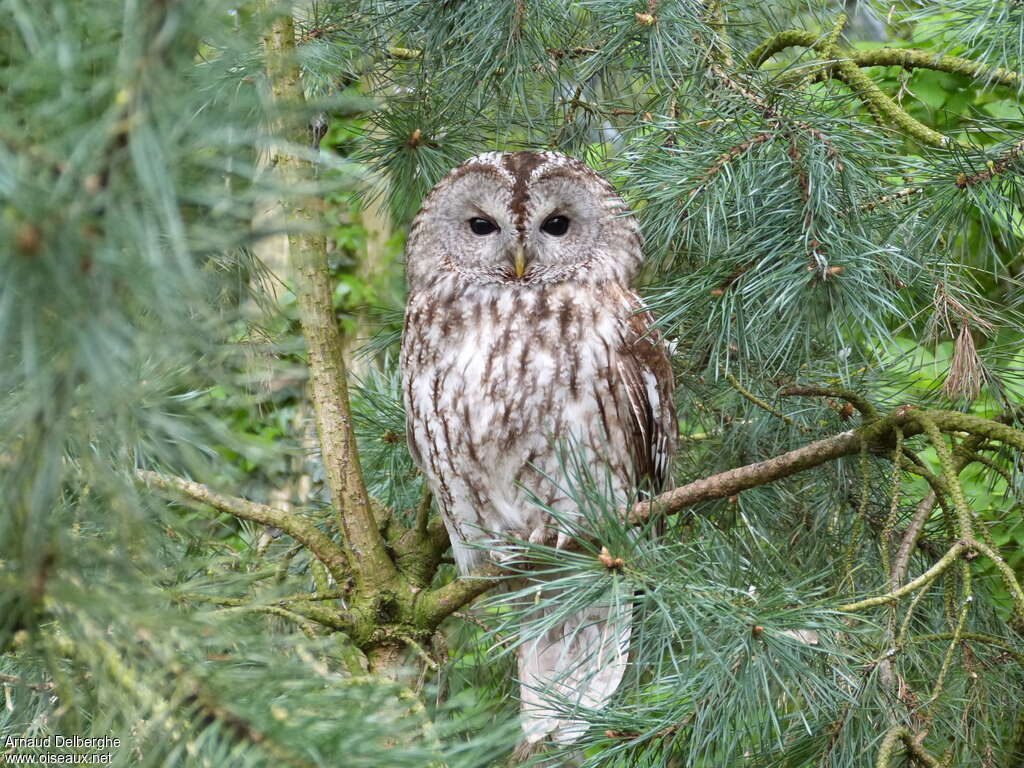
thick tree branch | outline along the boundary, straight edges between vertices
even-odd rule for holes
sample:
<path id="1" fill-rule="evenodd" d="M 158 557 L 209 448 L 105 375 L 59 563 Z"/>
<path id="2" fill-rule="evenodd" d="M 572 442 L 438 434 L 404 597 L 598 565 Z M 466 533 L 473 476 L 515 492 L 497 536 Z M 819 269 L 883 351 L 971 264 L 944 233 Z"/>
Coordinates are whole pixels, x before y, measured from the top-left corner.
<path id="1" fill-rule="evenodd" d="M 293 268 L 301 325 L 308 349 L 312 399 L 314 403 L 321 453 L 329 486 L 349 557 L 349 564 L 360 591 L 375 591 L 396 581 L 399 573 L 389 556 L 371 511 L 353 432 L 341 335 L 334 313 L 325 239 L 320 227 L 321 201 L 308 197 L 297 202 L 284 201 L 290 220 L 289 253 Z M 268 74 L 274 98 L 283 114 L 287 110 L 301 115 L 305 99 L 296 58 L 294 25 L 289 11 L 274 12 L 264 41 Z M 310 173 L 309 163 L 294 156 L 278 155 L 276 164 L 287 182 L 299 182 Z M 280 127 L 283 138 L 298 144 L 305 142 L 305 124 L 291 119 Z"/>
<path id="2" fill-rule="evenodd" d="M 424 593 L 417 602 L 415 613 L 427 628 L 435 627 L 445 618 L 494 587 L 497 582 L 513 574 L 496 564 L 487 564 L 466 576 L 458 578 L 440 588 Z"/>
<path id="3" fill-rule="evenodd" d="M 293 514 L 259 503 L 217 492 L 202 484 L 182 478 L 160 474 L 153 471 L 141 470 L 137 472 L 138 478 L 147 484 L 163 491 L 174 492 L 187 498 L 239 518 L 279 528 L 308 549 L 328 570 L 340 586 L 348 581 L 348 574 L 345 553 L 333 540 L 314 525 Z"/>
<path id="4" fill-rule="evenodd" d="M 884 438 L 890 438 L 895 426 L 903 426 L 905 435 L 916 434 L 921 430 L 908 423 L 907 412 L 898 412 L 890 417 L 801 447 L 778 456 L 704 478 L 666 492 L 649 501 L 636 503 L 629 514 L 629 521 L 636 524 L 643 523 L 656 511 L 662 514 L 673 514 L 701 502 L 730 497 L 742 491 L 798 473 L 832 460 L 858 452 L 863 441 L 874 447 Z"/>
<path id="5" fill-rule="evenodd" d="M 890 586 L 894 589 L 906 576 L 911 555 L 917 543 L 924 526 L 936 503 L 937 497 L 935 490 L 930 490 L 917 505 L 911 521 L 905 530 L 899 547 L 893 561 L 890 574 Z"/>

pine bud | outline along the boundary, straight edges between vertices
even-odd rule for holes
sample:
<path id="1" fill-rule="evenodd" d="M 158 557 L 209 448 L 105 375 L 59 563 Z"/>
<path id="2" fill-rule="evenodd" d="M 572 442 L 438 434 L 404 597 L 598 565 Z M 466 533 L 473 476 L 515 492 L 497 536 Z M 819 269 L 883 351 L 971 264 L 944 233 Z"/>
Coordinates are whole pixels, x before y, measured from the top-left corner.
<path id="1" fill-rule="evenodd" d="M 33 255 L 38 252 L 42 241 L 41 231 L 34 225 L 25 221 L 18 229 L 15 236 L 15 244 L 18 251 L 24 255 Z"/>

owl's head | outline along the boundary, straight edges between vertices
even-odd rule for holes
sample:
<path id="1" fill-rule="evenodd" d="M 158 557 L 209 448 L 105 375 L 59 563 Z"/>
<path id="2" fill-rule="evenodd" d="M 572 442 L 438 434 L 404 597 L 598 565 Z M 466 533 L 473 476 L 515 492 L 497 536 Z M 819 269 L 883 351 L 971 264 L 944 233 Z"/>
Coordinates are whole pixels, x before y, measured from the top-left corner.
<path id="1" fill-rule="evenodd" d="M 529 287 L 569 280 L 628 284 L 640 266 L 642 242 L 637 223 L 613 187 L 585 164 L 556 152 L 493 152 L 475 156 L 454 169 L 431 190 L 411 226 L 406 252 L 407 276 L 411 289 L 426 286 L 440 278 L 456 275 L 472 283 Z"/>

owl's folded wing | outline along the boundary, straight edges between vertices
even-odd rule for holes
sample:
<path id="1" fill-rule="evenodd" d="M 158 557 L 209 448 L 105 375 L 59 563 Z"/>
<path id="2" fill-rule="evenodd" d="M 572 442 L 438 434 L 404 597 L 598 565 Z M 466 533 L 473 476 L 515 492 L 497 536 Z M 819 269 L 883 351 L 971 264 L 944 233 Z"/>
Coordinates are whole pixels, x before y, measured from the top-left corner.
<path id="1" fill-rule="evenodd" d="M 630 296 L 628 302 L 632 311 L 625 317 L 621 345 L 617 352 L 617 369 L 631 409 L 631 418 L 625 419 L 627 438 L 633 459 L 634 479 L 637 485 L 651 492 L 657 492 L 665 487 L 678 438 L 678 432 L 673 395 L 674 386 L 671 365 L 659 331 L 653 327 L 654 319 L 636 296 Z"/>

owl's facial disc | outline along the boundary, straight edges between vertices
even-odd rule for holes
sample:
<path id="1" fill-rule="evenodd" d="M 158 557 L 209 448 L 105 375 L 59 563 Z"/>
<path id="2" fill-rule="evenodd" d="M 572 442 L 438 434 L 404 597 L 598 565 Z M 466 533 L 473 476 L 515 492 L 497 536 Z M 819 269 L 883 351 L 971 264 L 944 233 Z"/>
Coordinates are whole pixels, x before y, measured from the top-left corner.
<path id="1" fill-rule="evenodd" d="M 611 280 L 627 283 L 639 265 L 641 240 L 634 221 L 614 189 L 584 164 L 553 152 L 514 152 L 510 153 L 484 153 L 456 168 L 432 190 L 410 231 L 410 241 L 407 250 L 407 274 L 411 286 L 426 285 L 455 273 L 461 280 L 475 283 L 527 288 L 575 280 Z"/>

